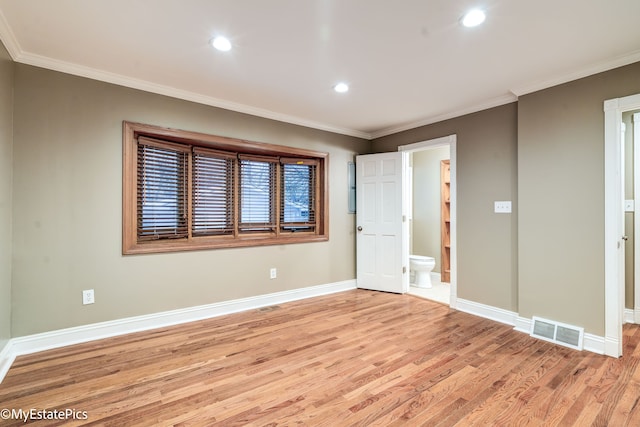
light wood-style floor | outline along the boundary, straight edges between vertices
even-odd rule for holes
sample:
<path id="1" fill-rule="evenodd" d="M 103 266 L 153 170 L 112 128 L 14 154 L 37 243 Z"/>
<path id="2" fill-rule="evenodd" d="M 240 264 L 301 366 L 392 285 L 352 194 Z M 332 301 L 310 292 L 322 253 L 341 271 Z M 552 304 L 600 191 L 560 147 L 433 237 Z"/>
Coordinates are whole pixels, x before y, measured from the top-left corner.
<path id="1" fill-rule="evenodd" d="M 616 359 L 560 347 L 513 331 L 511 327 L 452 310 L 443 305 L 411 296 L 355 290 L 177 326 L 129 335 L 18 357 L 0 387 L 0 409 L 48 409 L 86 411 L 89 419 L 75 424 L 118 426 L 150 425 L 293 426 L 495 425 L 500 426 L 538 425 L 543 426 L 640 426 L 640 326 L 625 325 L 625 357 Z M 24 425 L 21 420 L 0 420 L 0 425 Z M 52 420 L 28 425 L 56 425 Z"/>

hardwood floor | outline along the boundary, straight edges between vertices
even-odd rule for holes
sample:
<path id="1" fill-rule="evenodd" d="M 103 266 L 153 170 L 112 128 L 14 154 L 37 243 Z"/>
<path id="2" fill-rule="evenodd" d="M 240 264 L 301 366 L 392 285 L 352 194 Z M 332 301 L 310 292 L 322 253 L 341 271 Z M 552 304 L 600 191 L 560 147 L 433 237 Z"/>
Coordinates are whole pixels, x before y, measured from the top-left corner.
<path id="1" fill-rule="evenodd" d="M 626 325 L 624 331 L 625 357 L 615 359 L 553 345 L 514 331 L 511 327 L 449 309 L 445 306 L 408 295 L 397 295 L 357 290 L 182 325 L 76 345 L 17 358 L 0 387 L 0 408 L 86 411 L 87 420 L 37 421 L 29 425 L 86 425 L 127 426 L 157 425 L 286 426 L 298 425 L 329 426 L 459 425 L 640 426 L 640 345 L 640 326 Z M 22 420 L 0 420 L 0 425 L 23 425 Z"/>

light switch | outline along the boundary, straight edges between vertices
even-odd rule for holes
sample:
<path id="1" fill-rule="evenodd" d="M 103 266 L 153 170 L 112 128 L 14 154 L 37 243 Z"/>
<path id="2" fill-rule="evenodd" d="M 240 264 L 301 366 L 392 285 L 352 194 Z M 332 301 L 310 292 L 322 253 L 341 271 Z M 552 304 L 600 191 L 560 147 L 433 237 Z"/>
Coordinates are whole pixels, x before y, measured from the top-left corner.
<path id="1" fill-rule="evenodd" d="M 494 213 L 511 213 L 512 211 L 512 206 L 511 201 L 495 201 L 494 204 Z"/>

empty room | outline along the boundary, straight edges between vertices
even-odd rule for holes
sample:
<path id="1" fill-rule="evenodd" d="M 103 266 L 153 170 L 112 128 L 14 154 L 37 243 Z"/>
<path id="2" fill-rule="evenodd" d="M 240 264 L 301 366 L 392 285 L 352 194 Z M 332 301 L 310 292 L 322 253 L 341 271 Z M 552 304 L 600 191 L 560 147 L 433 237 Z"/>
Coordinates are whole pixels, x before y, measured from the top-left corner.
<path id="1" fill-rule="evenodd" d="M 0 0 L 0 424 L 144 426 L 167 425 L 274 426 L 505 425 L 640 425 L 640 227 L 635 227 L 635 209 L 640 203 L 640 1 L 408 1 Z"/>

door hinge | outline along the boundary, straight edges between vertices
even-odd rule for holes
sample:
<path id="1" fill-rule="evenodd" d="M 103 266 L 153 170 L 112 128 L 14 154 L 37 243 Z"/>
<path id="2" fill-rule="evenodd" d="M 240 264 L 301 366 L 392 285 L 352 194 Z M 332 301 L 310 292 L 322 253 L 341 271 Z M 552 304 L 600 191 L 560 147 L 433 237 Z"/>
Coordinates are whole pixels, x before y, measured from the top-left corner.
<path id="1" fill-rule="evenodd" d="M 402 269 L 402 273 L 405 274 L 406 274 L 406 266 L 403 266 Z"/>
<path id="2" fill-rule="evenodd" d="M 402 217 L 402 221 L 403 223 L 406 222 L 406 217 L 404 214 Z"/>

